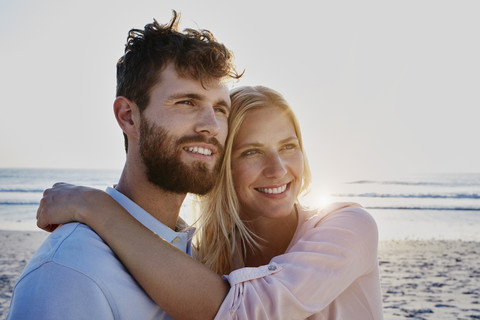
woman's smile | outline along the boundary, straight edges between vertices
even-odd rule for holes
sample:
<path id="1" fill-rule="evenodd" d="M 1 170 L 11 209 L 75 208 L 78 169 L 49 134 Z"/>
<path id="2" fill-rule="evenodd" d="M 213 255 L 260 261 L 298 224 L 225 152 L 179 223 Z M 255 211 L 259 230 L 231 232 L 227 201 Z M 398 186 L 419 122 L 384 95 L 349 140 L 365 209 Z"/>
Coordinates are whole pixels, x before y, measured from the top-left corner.
<path id="1" fill-rule="evenodd" d="M 289 187 L 290 186 L 290 182 L 279 186 L 273 186 L 256 188 L 254 189 L 261 193 L 268 195 L 284 195 Z"/>

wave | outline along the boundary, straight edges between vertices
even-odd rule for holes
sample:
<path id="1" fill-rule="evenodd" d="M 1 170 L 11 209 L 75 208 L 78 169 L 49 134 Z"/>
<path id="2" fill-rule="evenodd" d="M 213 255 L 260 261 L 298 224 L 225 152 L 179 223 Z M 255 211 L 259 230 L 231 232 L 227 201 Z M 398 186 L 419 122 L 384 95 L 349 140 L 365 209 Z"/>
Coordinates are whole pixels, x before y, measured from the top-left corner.
<path id="1" fill-rule="evenodd" d="M 419 210 L 440 211 L 479 211 L 480 213 L 480 207 L 431 207 L 409 206 L 366 206 L 366 209 L 392 210 Z"/>
<path id="2" fill-rule="evenodd" d="M 359 180 L 355 181 L 347 182 L 347 184 L 373 184 L 394 185 L 445 185 L 445 183 L 437 182 L 419 182 L 399 181 L 385 181 L 365 180 Z"/>
<path id="3" fill-rule="evenodd" d="M 475 186 L 480 186 L 480 181 L 454 181 L 444 182 L 422 181 L 400 181 L 392 180 L 388 181 L 364 180 L 359 180 L 355 181 L 346 182 L 346 184 L 369 184 L 392 185 L 415 186 L 425 186 L 446 187 Z"/>
<path id="4" fill-rule="evenodd" d="M 24 205 L 39 205 L 40 203 L 40 201 L 1 201 L 0 204 L 0 206 L 6 205 L 4 206 Z"/>
<path id="5" fill-rule="evenodd" d="M 434 199 L 480 199 L 480 194 L 476 193 L 459 193 L 437 194 L 434 193 L 430 194 L 394 194 L 372 193 L 361 193 L 359 194 L 333 194 L 330 196 L 339 197 L 357 197 L 380 198 L 411 198 Z"/>
<path id="6" fill-rule="evenodd" d="M 32 188 L 0 188 L 0 193 L 44 193 L 42 192 L 46 189 Z"/>

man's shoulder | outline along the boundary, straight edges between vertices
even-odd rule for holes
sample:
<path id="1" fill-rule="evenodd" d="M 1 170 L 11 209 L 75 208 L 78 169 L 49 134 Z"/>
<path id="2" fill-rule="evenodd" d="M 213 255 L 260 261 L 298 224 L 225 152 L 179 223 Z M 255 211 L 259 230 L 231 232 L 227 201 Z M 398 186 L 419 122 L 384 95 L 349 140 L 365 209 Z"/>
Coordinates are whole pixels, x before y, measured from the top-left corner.
<path id="1" fill-rule="evenodd" d="M 166 318 L 165 314 L 143 291 L 121 263 L 113 252 L 92 229 L 85 225 L 77 223 L 73 223 L 62 226 L 49 236 L 33 256 L 18 281 L 14 291 L 14 298 L 18 306 L 36 299 L 41 299 L 47 293 L 52 296 L 51 300 L 58 300 L 60 304 L 68 305 L 67 301 L 82 299 L 85 294 L 95 298 L 93 302 L 88 298 L 93 307 L 108 310 L 115 315 L 126 315 L 125 318 L 135 318 L 135 314 L 140 318 L 147 318 L 147 315 L 153 315 L 157 318 L 162 319 Z M 36 289 L 36 293 L 32 293 L 32 288 Z"/>
<path id="2" fill-rule="evenodd" d="M 88 226 L 78 223 L 70 223 L 60 227 L 51 234 L 42 244 L 33 256 L 25 269 L 24 274 L 39 268 L 48 263 L 56 265 L 59 268 L 66 267 L 80 272 L 86 275 L 93 273 L 99 268 L 99 265 L 117 266 L 123 269 L 123 267 L 107 244 Z"/>

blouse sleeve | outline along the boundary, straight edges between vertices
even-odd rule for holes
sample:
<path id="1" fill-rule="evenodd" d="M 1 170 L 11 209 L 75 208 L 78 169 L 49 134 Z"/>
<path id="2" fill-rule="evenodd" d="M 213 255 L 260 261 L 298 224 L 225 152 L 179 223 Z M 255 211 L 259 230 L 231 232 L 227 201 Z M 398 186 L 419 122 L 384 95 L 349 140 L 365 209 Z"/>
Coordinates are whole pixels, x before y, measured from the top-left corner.
<path id="1" fill-rule="evenodd" d="M 322 310 L 326 307 L 357 279 L 377 268 L 377 255 L 378 233 L 375 221 L 364 209 L 357 207 L 344 207 L 321 218 L 312 218 L 300 228 L 302 233 L 295 244 L 284 254 L 273 258 L 269 265 L 252 268 L 243 268 L 234 271 L 226 277 L 232 287 L 219 310 L 216 319 L 304 319 Z"/>

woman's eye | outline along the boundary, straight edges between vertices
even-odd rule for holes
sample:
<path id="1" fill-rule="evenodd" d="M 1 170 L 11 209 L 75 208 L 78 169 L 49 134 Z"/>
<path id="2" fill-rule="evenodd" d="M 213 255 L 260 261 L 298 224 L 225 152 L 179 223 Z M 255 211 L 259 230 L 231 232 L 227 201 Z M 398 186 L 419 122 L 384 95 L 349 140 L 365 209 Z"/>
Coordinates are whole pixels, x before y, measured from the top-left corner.
<path id="1" fill-rule="evenodd" d="M 297 148 L 297 145 L 295 144 L 287 144 L 283 146 L 283 149 L 288 150 Z"/>
<path id="2" fill-rule="evenodd" d="M 242 156 L 246 156 L 253 155 L 258 153 L 258 150 L 256 149 L 251 149 L 244 151 L 242 154 Z"/>

